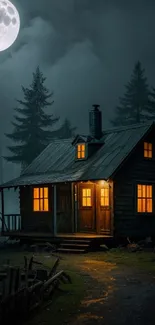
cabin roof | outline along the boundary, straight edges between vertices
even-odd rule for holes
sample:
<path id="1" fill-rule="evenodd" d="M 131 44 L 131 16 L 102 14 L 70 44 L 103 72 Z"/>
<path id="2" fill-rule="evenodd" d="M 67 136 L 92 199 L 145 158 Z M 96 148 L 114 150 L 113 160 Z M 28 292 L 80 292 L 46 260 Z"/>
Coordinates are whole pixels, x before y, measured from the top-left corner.
<path id="1" fill-rule="evenodd" d="M 103 146 L 94 154 L 86 160 L 80 161 L 75 160 L 75 148 L 72 143 L 74 139 L 57 140 L 53 140 L 43 151 L 24 171 L 21 176 L 1 185 L 0 187 L 12 187 L 26 185 L 30 185 L 52 183 L 56 183 L 74 181 L 96 180 L 109 179 L 128 156 L 142 138 L 150 129 L 154 123 L 149 123 L 145 124 L 140 124 L 118 128 L 113 128 L 105 131 L 102 139 L 104 142 Z"/>

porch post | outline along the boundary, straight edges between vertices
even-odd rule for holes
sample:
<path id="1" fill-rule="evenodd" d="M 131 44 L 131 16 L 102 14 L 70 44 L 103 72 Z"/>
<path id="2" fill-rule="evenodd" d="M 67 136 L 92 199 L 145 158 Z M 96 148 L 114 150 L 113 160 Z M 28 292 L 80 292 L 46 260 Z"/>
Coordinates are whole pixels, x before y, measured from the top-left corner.
<path id="1" fill-rule="evenodd" d="M 110 193 L 110 198 L 111 202 L 110 203 L 111 219 L 111 235 L 114 236 L 114 185 L 113 181 L 110 181 L 109 185 L 110 189 L 109 187 Z"/>
<path id="2" fill-rule="evenodd" d="M 75 231 L 75 203 L 74 205 L 75 201 L 75 196 L 74 183 L 71 183 L 71 197 L 72 201 L 71 199 L 72 204 L 71 213 L 72 230 L 72 233 L 76 232 Z"/>
<path id="3" fill-rule="evenodd" d="M 78 188 L 79 184 L 77 183 L 75 183 L 74 188 L 74 218 L 75 222 L 74 220 L 75 223 L 74 232 L 77 232 L 78 230 L 78 208 L 79 192 Z"/>
<path id="4" fill-rule="evenodd" d="M 5 225 L 4 218 L 4 195 L 3 188 L 0 189 L 1 193 L 1 211 L 2 225 L 2 233 L 4 233 L 4 223 Z"/>
<path id="5" fill-rule="evenodd" d="M 53 187 L 53 233 L 55 237 L 57 233 L 57 195 L 56 191 L 57 189 L 55 184 Z"/>

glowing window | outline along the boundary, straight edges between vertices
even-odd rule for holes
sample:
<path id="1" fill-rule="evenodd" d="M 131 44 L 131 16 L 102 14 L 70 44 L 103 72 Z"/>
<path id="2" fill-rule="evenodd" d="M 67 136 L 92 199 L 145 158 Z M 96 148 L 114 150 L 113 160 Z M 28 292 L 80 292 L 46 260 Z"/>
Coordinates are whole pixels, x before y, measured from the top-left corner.
<path id="1" fill-rule="evenodd" d="M 144 157 L 147 158 L 152 158 L 152 143 L 150 143 L 144 142 Z"/>
<path id="2" fill-rule="evenodd" d="M 33 188 L 33 211 L 49 211 L 48 193 L 48 187 L 45 187 L 41 188 Z"/>
<path id="3" fill-rule="evenodd" d="M 142 213 L 152 213 L 153 208 L 152 205 L 152 185 L 137 185 L 137 212 Z"/>
<path id="4" fill-rule="evenodd" d="M 78 144 L 77 147 L 77 157 L 78 159 L 82 159 L 85 158 L 85 144 Z"/>
<path id="5" fill-rule="evenodd" d="M 91 189 L 87 188 L 83 189 L 82 190 L 82 206 L 85 207 L 91 207 L 92 205 L 92 195 L 91 191 L 92 193 Z"/>
<path id="6" fill-rule="evenodd" d="M 103 206 L 109 206 L 109 188 L 102 188 L 100 194 L 100 205 Z"/>

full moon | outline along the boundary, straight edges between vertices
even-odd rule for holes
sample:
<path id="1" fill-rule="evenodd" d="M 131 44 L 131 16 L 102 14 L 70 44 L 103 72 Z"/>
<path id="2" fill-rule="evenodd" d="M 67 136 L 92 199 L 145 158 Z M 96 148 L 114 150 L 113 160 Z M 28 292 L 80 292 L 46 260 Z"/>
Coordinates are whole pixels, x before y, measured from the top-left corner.
<path id="1" fill-rule="evenodd" d="M 0 51 L 3 51 L 10 47 L 15 41 L 18 35 L 20 28 L 20 19 L 19 14 L 15 6 L 8 0 L 0 0 Z"/>

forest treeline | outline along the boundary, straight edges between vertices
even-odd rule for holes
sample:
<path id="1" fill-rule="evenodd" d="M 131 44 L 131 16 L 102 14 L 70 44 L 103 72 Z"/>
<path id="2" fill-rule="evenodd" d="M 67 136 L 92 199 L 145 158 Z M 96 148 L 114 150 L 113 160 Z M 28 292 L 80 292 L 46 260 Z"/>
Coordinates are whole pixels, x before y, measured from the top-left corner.
<path id="1" fill-rule="evenodd" d="M 11 154 L 12 155 L 4 157 L 7 161 L 21 164 L 23 169 L 30 164 L 54 138 L 63 139 L 74 137 L 76 133 L 77 128 L 71 125 L 71 121 L 67 118 L 64 120 L 59 128 L 54 127 L 60 119 L 60 117 L 47 113 L 46 109 L 51 110 L 54 103 L 54 94 L 47 89 L 45 85 L 46 79 L 38 66 L 33 74 L 32 82 L 28 89 L 22 86 L 23 98 L 22 100 L 17 100 L 17 105 L 14 109 L 14 117 L 12 123 L 13 128 L 11 133 L 5 133 L 6 137 L 10 139 L 13 144 L 8 147 Z M 155 120 L 155 88 L 149 88 L 148 81 L 145 72 L 140 61 L 136 62 L 129 81 L 125 86 L 125 91 L 123 96 L 119 98 L 119 102 L 114 111 L 114 117 L 111 121 L 112 126 L 121 126 L 142 123 L 151 120 Z"/>

